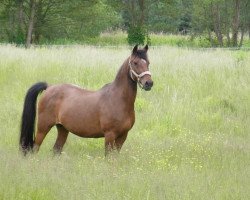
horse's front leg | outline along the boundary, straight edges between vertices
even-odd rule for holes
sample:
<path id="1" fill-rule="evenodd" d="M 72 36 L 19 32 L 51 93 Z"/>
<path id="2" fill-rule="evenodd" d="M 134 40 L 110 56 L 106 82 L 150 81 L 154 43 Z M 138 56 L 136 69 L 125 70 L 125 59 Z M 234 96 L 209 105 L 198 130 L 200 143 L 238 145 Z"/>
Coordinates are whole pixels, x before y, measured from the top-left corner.
<path id="1" fill-rule="evenodd" d="M 116 134 L 113 132 L 108 132 L 104 134 L 105 138 L 105 156 L 107 156 L 113 149 L 114 151 L 115 145 Z"/>
<path id="2" fill-rule="evenodd" d="M 120 152 L 121 149 L 123 144 L 124 144 L 125 141 L 127 137 L 128 132 L 126 132 L 124 133 L 115 139 L 115 145 L 118 152 Z"/>
<path id="3" fill-rule="evenodd" d="M 119 152 L 121 150 L 122 146 L 124 143 L 127 137 L 128 132 L 126 132 L 122 134 L 117 137 L 117 135 L 113 132 L 109 132 L 105 134 L 105 156 L 107 156 L 111 151 L 116 150 Z"/>

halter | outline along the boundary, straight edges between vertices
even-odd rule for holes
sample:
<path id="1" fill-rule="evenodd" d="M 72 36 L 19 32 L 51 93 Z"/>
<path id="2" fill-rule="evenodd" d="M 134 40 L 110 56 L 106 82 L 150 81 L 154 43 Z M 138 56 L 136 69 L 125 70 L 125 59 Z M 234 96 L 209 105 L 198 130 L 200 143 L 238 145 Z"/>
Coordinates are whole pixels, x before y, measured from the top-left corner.
<path id="1" fill-rule="evenodd" d="M 141 82 L 140 81 L 141 78 L 146 75 L 150 75 L 151 77 L 151 75 L 150 71 L 145 71 L 140 74 L 138 74 L 132 69 L 131 62 L 131 55 L 129 58 L 130 75 L 130 76 L 133 81 L 137 81 L 137 82 L 142 89 L 143 87 L 143 86 Z M 138 79 L 136 80 L 134 80 L 133 75 Z"/>

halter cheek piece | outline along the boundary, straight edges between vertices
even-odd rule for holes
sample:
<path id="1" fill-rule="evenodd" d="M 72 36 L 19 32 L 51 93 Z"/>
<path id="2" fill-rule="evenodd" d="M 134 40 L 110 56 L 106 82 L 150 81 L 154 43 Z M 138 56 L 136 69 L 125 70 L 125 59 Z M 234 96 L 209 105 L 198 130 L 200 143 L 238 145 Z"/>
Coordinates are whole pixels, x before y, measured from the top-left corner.
<path id="1" fill-rule="evenodd" d="M 141 78 L 146 75 L 150 75 L 151 77 L 151 75 L 150 71 L 145 71 L 140 74 L 138 74 L 132 69 L 131 60 L 131 56 L 129 59 L 130 74 L 130 76 L 133 81 L 137 81 L 137 82 L 142 89 L 143 87 L 143 86 L 141 82 L 140 81 Z M 133 75 L 138 79 L 136 80 L 134 80 Z"/>

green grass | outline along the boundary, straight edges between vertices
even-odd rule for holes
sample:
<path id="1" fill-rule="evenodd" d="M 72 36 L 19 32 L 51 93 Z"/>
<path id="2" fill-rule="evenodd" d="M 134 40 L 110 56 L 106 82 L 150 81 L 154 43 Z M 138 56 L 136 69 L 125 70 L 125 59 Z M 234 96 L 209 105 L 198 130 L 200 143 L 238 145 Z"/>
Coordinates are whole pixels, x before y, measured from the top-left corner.
<path id="1" fill-rule="evenodd" d="M 153 75 L 154 85 L 153 89 L 149 92 L 139 90 L 136 102 L 136 122 L 127 139 L 120 154 L 104 159 L 103 139 L 88 139 L 80 138 L 71 134 L 68 139 L 62 155 L 54 158 L 51 150 L 55 141 L 56 133 L 55 128 L 48 134 L 38 154 L 23 158 L 18 152 L 19 127 L 24 97 L 27 90 L 34 82 L 46 80 L 49 84 L 60 83 L 73 83 L 89 89 L 98 89 L 104 84 L 113 80 L 118 69 L 130 52 L 127 47 L 105 48 L 84 47 L 23 49 L 10 46 L 0 46 L 0 199 L 124 199 L 208 199 L 250 199 L 250 66 L 250 52 L 221 50 L 212 50 L 204 51 L 165 47 L 151 48 L 149 54 L 151 64 L 150 69 Z"/>
<path id="2" fill-rule="evenodd" d="M 158 46 L 166 46 L 181 47 L 204 48 L 212 48 L 211 44 L 208 39 L 206 35 L 198 36 L 193 38 L 189 35 L 183 35 L 163 34 L 159 34 L 151 33 L 149 36 L 151 45 Z M 126 46 L 128 45 L 127 38 L 127 33 L 119 31 L 115 32 L 102 33 L 99 37 L 91 38 L 83 38 L 82 40 L 76 41 L 78 40 L 66 39 L 59 38 L 59 39 L 52 41 L 41 40 L 39 44 L 47 45 L 45 44 L 52 45 L 50 44 L 59 45 L 70 45 L 75 44 L 73 45 L 82 44 L 86 45 L 107 46 Z M 249 39 L 246 35 L 242 47 L 245 48 L 249 48 L 250 46 L 250 41 Z M 216 39 L 214 36 L 214 43 L 216 43 Z M 226 44 L 226 39 L 224 38 L 225 39 L 224 44 Z"/>

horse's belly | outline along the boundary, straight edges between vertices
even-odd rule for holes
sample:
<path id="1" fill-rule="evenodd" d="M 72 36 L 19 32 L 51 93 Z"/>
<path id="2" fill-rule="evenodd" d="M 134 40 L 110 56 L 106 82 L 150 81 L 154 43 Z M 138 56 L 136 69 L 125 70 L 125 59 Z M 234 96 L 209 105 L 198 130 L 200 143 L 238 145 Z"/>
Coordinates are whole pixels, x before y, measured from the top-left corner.
<path id="1" fill-rule="evenodd" d="M 69 131 L 72 133 L 80 137 L 87 138 L 99 138 L 104 137 L 104 134 L 102 133 L 96 133 L 82 132 L 75 132 L 71 131 L 73 132 Z"/>
<path id="2" fill-rule="evenodd" d="M 88 137 L 90 138 L 103 137 L 103 134 L 101 130 L 99 117 L 98 110 L 94 109 L 96 108 L 92 106 L 81 108 L 80 106 L 77 108 L 73 108 L 62 111 L 59 118 L 60 119 L 60 123 L 69 131 L 81 137 Z"/>
<path id="3" fill-rule="evenodd" d="M 90 120 L 92 119 L 84 117 L 80 117 L 74 120 L 73 119 L 75 118 L 71 118 L 67 121 L 62 121 L 62 125 L 69 131 L 81 137 L 94 138 L 103 137 L 104 134 L 102 133 L 99 122 L 95 120 Z"/>

